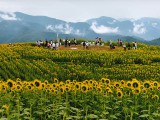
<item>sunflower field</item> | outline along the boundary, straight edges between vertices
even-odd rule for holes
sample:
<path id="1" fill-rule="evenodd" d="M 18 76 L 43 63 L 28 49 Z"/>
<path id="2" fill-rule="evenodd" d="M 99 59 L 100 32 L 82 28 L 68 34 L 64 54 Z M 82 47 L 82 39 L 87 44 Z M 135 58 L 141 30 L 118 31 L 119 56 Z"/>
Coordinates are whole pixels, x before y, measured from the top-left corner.
<path id="1" fill-rule="evenodd" d="M 130 50 L 124 51 L 123 48 L 116 48 L 114 51 L 105 46 L 100 47 L 94 46 L 91 47 L 87 50 L 80 47 L 76 50 L 67 49 L 62 47 L 58 50 L 53 50 L 41 47 L 33 46 L 28 43 L 21 43 L 10 46 L 4 44 L 0 45 L 0 116 L 0 120 L 160 120 L 160 79 L 160 47 L 156 46 L 150 46 L 142 44 L 139 45 L 137 50 Z"/>
<path id="2" fill-rule="evenodd" d="M 160 83 L 156 81 L 152 81 L 146 80 L 142 82 L 136 79 L 132 79 L 132 81 L 123 81 L 125 80 L 117 81 L 112 81 L 103 77 L 100 81 L 92 80 L 85 80 L 81 82 L 68 80 L 64 82 L 54 79 L 52 84 L 46 80 L 42 82 L 36 79 L 29 82 L 18 79 L 15 81 L 9 79 L 5 82 L 1 81 L 0 90 L 0 107 L 1 105 L 0 114 L 1 118 L 4 118 L 14 120 L 18 120 L 22 119 L 29 120 L 70 120 L 108 120 L 106 119 L 113 120 L 111 119 L 130 120 L 154 119 L 156 120 L 160 119 L 160 102 L 159 98 L 160 94 Z"/>
<path id="3" fill-rule="evenodd" d="M 145 79 L 154 80 L 159 80 L 160 76 L 160 47 L 155 46 L 139 45 L 139 48 L 136 50 L 130 50 L 124 51 L 123 48 L 114 50 L 110 50 L 102 46 L 103 49 L 82 50 L 84 49 L 73 50 L 67 49 L 69 50 L 55 50 L 47 49 L 42 47 L 32 46 L 26 43 L 22 44 L 16 44 L 12 47 L 8 47 L 8 45 L 0 45 L 0 79 L 5 81 L 9 79 L 15 80 L 17 78 L 28 81 L 36 79 L 45 80 L 49 80 L 50 83 L 53 78 L 56 78 L 61 81 L 64 81 L 68 79 L 73 80 L 82 81 L 85 79 L 93 79 L 98 80 L 102 78 L 102 77 L 111 79 L 112 80 L 131 80 L 132 78 L 136 78 L 142 80 L 147 80 Z M 93 48 L 97 48 L 94 45 Z"/>

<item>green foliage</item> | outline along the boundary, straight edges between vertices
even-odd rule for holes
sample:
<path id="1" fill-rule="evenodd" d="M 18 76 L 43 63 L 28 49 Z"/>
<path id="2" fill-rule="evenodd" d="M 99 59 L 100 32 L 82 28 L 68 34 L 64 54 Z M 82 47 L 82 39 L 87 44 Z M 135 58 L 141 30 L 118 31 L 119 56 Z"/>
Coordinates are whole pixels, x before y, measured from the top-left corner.
<path id="1" fill-rule="evenodd" d="M 40 47 L 35 46 L 34 47 L 35 43 L 18 43 L 10 47 L 7 45 L 0 45 L 0 54 L 1 52 L 0 61 L 0 79 L 3 80 L 20 78 L 23 80 L 30 80 L 37 79 L 46 80 L 52 81 L 53 77 L 63 81 L 69 79 L 73 80 L 76 79 L 80 81 L 87 79 L 95 79 L 97 80 L 103 77 L 107 77 L 111 79 L 122 80 L 120 79 L 129 80 L 136 77 L 138 79 L 144 80 L 146 79 L 159 80 L 160 74 L 157 72 L 160 68 L 160 58 L 159 54 L 160 50 L 160 47 L 154 46 L 149 46 L 142 44 L 138 45 L 138 50 L 129 50 L 125 51 L 119 47 L 118 50 L 106 50 L 106 47 L 102 50 L 57 50 L 57 51 Z M 96 48 L 97 46 L 92 46 Z"/>

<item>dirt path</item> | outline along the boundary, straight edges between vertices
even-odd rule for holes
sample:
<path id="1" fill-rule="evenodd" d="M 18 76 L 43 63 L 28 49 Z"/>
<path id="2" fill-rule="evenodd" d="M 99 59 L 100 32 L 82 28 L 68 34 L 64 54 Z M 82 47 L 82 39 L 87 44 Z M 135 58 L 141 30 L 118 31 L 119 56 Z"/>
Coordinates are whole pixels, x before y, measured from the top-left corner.
<path id="1" fill-rule="evenodd" d="M 116 47 L 115 45 L 115 49 L 110 49 L 110 47 L 105 45 L 106 46 L 89 46 L 88 49 L 87 48 L 83 48 L 83 46 L 81 45 L 76 45 L 78 46 L 72 45 L 69 47 L 70 46 L 65 47 L 63 44 L 62 46 L 60 46 L 59 50 L 104 50 L 112 51 L 123 50 L 123 48 L 121 47 Z"/>

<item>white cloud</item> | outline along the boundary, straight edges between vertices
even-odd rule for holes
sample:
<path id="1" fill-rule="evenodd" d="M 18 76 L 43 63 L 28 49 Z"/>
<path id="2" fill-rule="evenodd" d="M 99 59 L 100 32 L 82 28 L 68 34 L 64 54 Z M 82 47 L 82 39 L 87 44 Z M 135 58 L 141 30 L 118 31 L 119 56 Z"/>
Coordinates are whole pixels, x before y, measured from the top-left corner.
<path id="1" fill-rule="evenodd" d="M 15 14 L 14 13 L 2 12 L 1 11 L 0 16 L 1 18 L 5 20 L 20 20 L 18 19 L 17 19 Z"/>
<path id="2" fill-rule="evenodd" d="M 70 24 L 65 24 L 64 31 L 65 34 L 71 34 L 73 30 L 73 28 L 68 25 Z"/>
<path id="3" fill-rule="evenodd" d="M 66 34 L 72 34 L 79 35 L 83 35 L 85 34 L 78 29 L 75 29 L 72 27 L 67 23 L 66 24 L 52 25 L 50 25 L 46 26 L 46 30 L 57 32 L 63 33 Z"/>
<path id="4" fill-rule="evenodd" d="M 155 27 L 159 24 L 157 23 L 152 23 L 152 26 Z"/>
<path id="5" fill-rule="evenodd" d="M 145 28 L 143 23 L 139 24 L 134 23 L 133 26 L 134 24 L 133 33 L 138 34 L 142 34 L 146 33 L 147 29 L 146 31 L 146 28 Z"/>
<path id="6" fill-rule="evenodd" d="M 117 21 L 115 20 L 111 21 L 113 22 L 108 22 L 109 24 L 113 24 Z"/>
<path id="7" fill-rule="evenodd" d="M 98 33 L 102 34 L 105 33 L 117 33 L 119 30 L 118 31 L 119 27 L 114 28 L 108 27 L 102 25 L 98 26 L 96 22 L 93 22 L 90 28 L 95 32 Z"/>

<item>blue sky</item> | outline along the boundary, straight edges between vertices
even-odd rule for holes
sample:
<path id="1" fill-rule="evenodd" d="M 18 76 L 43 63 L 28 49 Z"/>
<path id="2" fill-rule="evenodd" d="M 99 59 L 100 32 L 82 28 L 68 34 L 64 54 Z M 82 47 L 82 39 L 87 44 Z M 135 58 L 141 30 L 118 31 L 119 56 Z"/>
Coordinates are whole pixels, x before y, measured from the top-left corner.
<path id="1" fill-rule="evenodd" d="M 83 21 L 84 21 L 90 18 L 96 18 L 102 16 L 106 16 L 116 18 L 132 18 L 137 19 L 143 17 L 151 17 L 160 18 L 160 9 L 159 4 L 160 6 L 160 0 L 0 0 L 0 11 L 12 12 L 16 12 L 17 11 L 26 13 L 32 15 L 41 15 L 64 20 L 72 22 Z"/>

